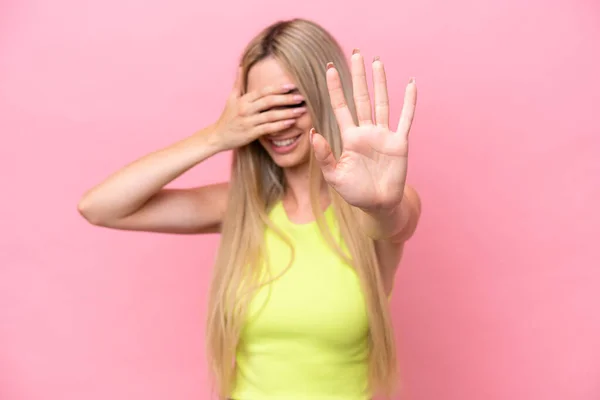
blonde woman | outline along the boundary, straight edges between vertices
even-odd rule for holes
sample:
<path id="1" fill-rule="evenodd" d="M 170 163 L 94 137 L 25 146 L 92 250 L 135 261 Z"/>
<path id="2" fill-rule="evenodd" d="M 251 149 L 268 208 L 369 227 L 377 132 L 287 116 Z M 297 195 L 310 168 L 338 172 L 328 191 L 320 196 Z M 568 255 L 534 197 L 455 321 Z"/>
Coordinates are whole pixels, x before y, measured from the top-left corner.
<path id="1" fill-rule="evenodd" d="M 401 117 L 397 129 L 390 128 L 387 87 L 383 63 L 378 58 L 372 62 L 374 97 L 369 96 L 363 55 L 357 50 L 353 51 L 350 69 L 337 41 L 317 23 L 297 18 L 268 26 L 250 42 L 241 58 L 239 75 L 221 117 L 213 124 L 168 147 L 151 153 L 124 167 L 85 194 L 79 204 L 80 213 L 92 224 L 116 229 L 176 233 L 222 233 L 211 287 L 206 336 L 209 363 L 219 397 L 240 400 L 285 399 L 367 399 L 376 394 L 390 394 L 395 387 L 397 372 L 393 333 L 388 304 L 396 269 L 400 261 L 404 244 L 415 231 L 420 214 L 419 195 L 406 183 L 409 132 L 416 102 L 416 87 L 413 79 L 407 85 Z M 234 150 L 230 182 L 189 189 L 164 189 L 165 185 L 209 157 L 226 150 Z"/>

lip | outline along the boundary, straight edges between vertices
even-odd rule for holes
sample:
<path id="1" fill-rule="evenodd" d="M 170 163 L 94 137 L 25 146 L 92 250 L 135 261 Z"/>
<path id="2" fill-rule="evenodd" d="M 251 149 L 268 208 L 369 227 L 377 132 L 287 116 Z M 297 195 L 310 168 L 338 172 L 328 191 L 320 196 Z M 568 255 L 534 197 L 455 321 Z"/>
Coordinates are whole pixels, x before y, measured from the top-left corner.
<path id="1" fill-rule="evenodd" d="M 302 133 L 303 132 L 299 132 L 293 135 L 290 135 L 286 137 L 276 136 L 270 136 L 266 137 L 267 140 L 272 142 L 273 141 L 281 141 L 290 139 L 295 138 L 301 135 Z"/>
<path id="2" fill-rule="evenodd" d="M 271 148 L 275 153 L 280 154 L 286 154 L 294 150 L 298 145 L 300 141 L 302 133 L 284 138 L 276 137 L 278 138 L 269 138 L 267 139 Z M 279 141 L 292 139 L 295 138 L 297 139 L 289 145 L 285 146 L 277 146 L 274 144 L 274 140 Z"/>

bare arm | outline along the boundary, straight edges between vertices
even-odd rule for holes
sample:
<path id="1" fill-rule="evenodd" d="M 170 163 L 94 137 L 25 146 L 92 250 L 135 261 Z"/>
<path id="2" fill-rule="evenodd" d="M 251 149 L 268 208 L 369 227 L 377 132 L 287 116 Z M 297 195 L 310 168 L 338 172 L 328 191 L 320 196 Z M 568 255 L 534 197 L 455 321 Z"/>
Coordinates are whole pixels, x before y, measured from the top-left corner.
<path id="1" fill-rule="evenodd" d="M 305 107 L 286 108 L 285 106 L 296 105 L 303 100 L 290 91 L 294 85 L 287 84 L 280 87 L 266 87 L 242 96 L 240 91 L 241 71 L 221 116 L 216 123 L 175 144 L 142 157 L 113 174 L 86 193 L 79 202 L 78 209 L 82 216 L 92 224 L 116 229 L 173 233 L 207 233 L 218 232 L 226 209 L 228 183 L 222 183 L 190 189 L 164 189 L 166 185 L 196 165 L 219 152 L 243 146 L 263 135 L 273 133 L 287 128 L 306 111 Z"/>
<path id="2" fill-rule="evenodd" d="M 406 185 L 404 189 L 404 193 L 403 198 L 400 204 L 392 210 L 379 213 L 377 212 L 370 213 L 362 212 L 361 224 L 369 236 L 375 239 L 375 249 L 380 265 L 384 283 L 385 289 L 389 296 L 392 291 L 396 272 L 403 255 L 404 245 L 413 235 L 417 227 L 421 213 L 421 203 L 420 198 L 417 192 L 413 187 Z"/>
<path id="3" fill-rule="evenodd" d="M 222 150 L 216 139 L 216 133 L 213 127 L 209 127 L 175 144 L 147 155 L 133 162 L 110 176 L 106 180 L 89 190 L 79 202 L 78 209 L 82 216 L 95 225 L 117 229 L 174 233 L 210 233 L 218 231 L 223 214 L 226 208 L 227 190 L 227 183 L 216 184 L 190 189 L 163 189 L 166 185 L 191 168 Z"/>

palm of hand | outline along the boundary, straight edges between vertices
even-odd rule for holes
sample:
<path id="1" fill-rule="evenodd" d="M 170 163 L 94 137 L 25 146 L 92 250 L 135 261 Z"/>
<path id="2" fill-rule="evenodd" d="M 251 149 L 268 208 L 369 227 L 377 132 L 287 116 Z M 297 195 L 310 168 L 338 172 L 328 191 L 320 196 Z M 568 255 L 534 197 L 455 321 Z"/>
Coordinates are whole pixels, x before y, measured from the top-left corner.
<path id="1" fill-rule="evenodd" d="M 375 209 L 391 209 L 402 201 L 406 179 L 408 162 L 408 137 L 416 103 L 416 89 L 413 79 L 407 87 L 402 113 L 397 133 L 388 129 L 388 118 L 389 112 L 385 74 L 382 63 L 376 59 L 373 65 L 375 104 L 375 124 L 371 116 L 371 105 L 364 70 L 364 62 L 359 52 L 352 55 L 352 71 L 355 102 L 359 124 L 355 125 L 342 93 L 338 72 L 328 64 L 327 80 L 331 101 L 342 136 L 343 150 L 339 160 L 335 160 L 327 141 L 320 135 L 313 133 L 313 147 L 325 179 L 349 204 L 366 210 Z"/>
<path id="2" fill-rule="evenodd" d="M 368 127 L 356 127 L 348 129 L 343 135 L 344 151 L 337 162 L 335 175 L 327 180 L 341 196 L 351 205 L 362 208 L 391 208 L 402 200 L 407 168 L 407 144 L 397 143 L 387 146 L 379 142 L 386 141 L 386 136 L 393 135 L 389 130 L 375 126 Z"/>

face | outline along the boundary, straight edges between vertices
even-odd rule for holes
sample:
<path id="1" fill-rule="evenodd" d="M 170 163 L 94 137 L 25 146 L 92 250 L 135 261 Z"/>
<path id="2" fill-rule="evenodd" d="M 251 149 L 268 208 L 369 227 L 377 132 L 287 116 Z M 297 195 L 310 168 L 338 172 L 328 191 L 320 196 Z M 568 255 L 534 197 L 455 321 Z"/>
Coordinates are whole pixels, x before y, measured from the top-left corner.
<path id="1" fill-rule="evenodd" d="M 283 168 L 296 168 L 304 166 L 308 164 L 311 149 L 310 148 L 309 131 L 313 126 L 311 118 L 308 112 L 306 112 L 295 119 L 295 123 L 284 130 L 264 136 L 258 139 L 260 143 L 277 165 Z M 274 58 L 266 58 L 253 66 L 248 73 L 247 90 L 249 92 L 257 90 L 267 86 L 280 86 L 287 83 L 297 84 Z"/>

